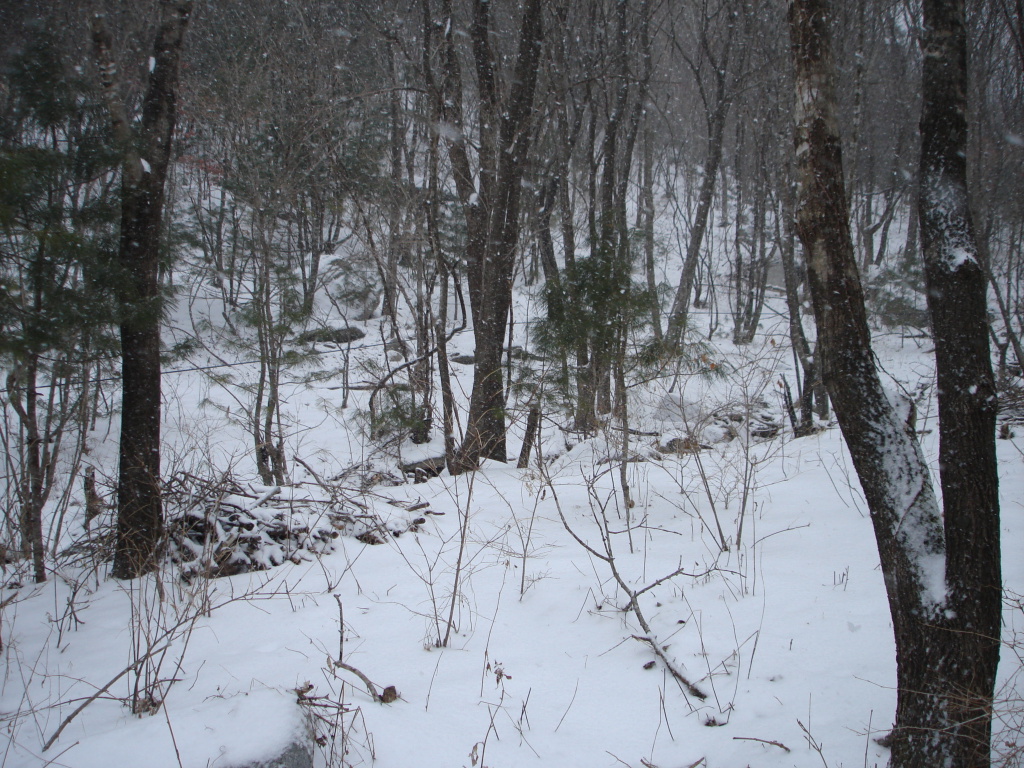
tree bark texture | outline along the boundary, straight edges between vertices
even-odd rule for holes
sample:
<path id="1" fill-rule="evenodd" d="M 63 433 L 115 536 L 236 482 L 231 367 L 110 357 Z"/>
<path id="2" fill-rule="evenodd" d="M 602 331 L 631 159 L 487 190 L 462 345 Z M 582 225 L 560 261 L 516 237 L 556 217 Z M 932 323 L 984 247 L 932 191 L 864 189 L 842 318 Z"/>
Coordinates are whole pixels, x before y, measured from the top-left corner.
<path id="1" fill-rule="evenodd" d="M 533 134 L 528 128 L 531 119 L 543 38 L 542 1 L 528 0 L 524 5 L 517 54 L 507 100 L 500 97 L 494 54 L 490 44 L 489 2 L 475 0 L 470 36 L 480 99 L 477 184 L 469 157 L 462 104 L 463 83 L 455 41 L 457 37 L 450 0 L 442 2 L 446 28 L 443 50 L 442 119 L 446 126 L 444 133 L 457 191 L 467 224 L 466 264 L 471 308 L 474 322 L 475 368 L 466 432 L 455 470 L 475 469 L 484 458 L 506 461 L 504 376 L 502 370 L 502 349 L 512 298 L 512 285 L 519 230 L 521 183 Z"/>
<path id="2" fill-rule="evenodd" d="M 986 588 L 998 598 L 999 574 L 961 539 L 980 535 L 986 548 L 993 545 L 991 534 L 976 514 L 965 515 L 957 495 L 995 493 L 994 475 L 970 481 L 971 486 L 985 484 L 985 489 L 952 488 L 944 521 L 907 410 L 883 389 L 874 361 L 849 224 L 849 209 L 844 187 L 825 0 L 791 0 L 790 17 L 796 92 L 795 118 L 798 171 L 797 230 L 807 255 L 809 279 L 817 318 L 822 373 L 867 500 L 879 550 L 896 638 L 898 699 L 891 762 L 897 768 L 988 765 L 987 719 L 991 688 L 987 700 L 981 682 L 995 667 L 983 659 L 998 632 L 998 611 L 994 629 L 965 598 L 980 600 Z M 942 430 L 945 456 L 969 463 L 963 451 L 986 450 L 973 438 L 955 447 L 961 426 L 971 432 L 962 402 L 959 411 L 947 409 Z M 940 387 L 959 387 L 972 396 L 986 384 L 977 372 L 965 379 L 958 361 L 937 354 Z M 946 342 L 954 356 L 976 354 L 976 341 L 954 332 Z M 959 287 L 945 282 L 940 301 L 958 301 Z M 998 562 L 998 538 L 985 557 Z M 943 464 L 944 489 L 949 468 Z"/>
<path id="3" fill-rule="evenodd" d="M 948 608 L 957 618 L 942 639 L 951 647 L 944 672 L 949 688 L 950 715 L 955 724 L 949 749 L 955 765 L 980 766 L 989 764 L 992 700 L 999 654 L 1001 611 L 1001 586 L 998 478 L 995 437 L 997 405 L 989 344 L 986 270 L 980 258 L 968 203 L 967 168 L 967 48 L 963 0 L 923 0 L 923 107 L 921 123 L 919 218 L 928 302 L 936 355 L 940 447 L 939 458 L 947 556 Z"/>
<path id="4" fill-rule="evenodd" d="M 123 313 L 120 326 L 122 357 L 122 417 L 119 452 L 117 535 L 113 573 L 116 578 L 134 578 L 155 568 L 162 523 L 160 472 L 161 365 L 160 360 L 160 296 L 158 280 L 164 188 L 171 153 L 180 52 L 192 5 L 191 0 L 162 0 L 159 27 L 154 44 L 150 74 L 138 129 L 133 128 L 117 92 L 117 74 L 111 53 L 111 37 L 98 16 L 93 23 L 93 42 L 114 136 L 123 151 L 121 228 L 118 255 L 121 273 L 119 302 Z"/>

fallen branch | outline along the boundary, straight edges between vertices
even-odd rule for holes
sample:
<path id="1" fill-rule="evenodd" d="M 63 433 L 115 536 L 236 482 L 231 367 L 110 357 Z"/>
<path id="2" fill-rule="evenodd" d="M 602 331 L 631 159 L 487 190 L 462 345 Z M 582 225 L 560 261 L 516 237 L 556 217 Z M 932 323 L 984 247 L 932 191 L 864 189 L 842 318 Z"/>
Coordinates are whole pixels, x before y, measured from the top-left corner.
<path id="1" fill-rule="evenodd" d="M 246 509 L 246 511 L 250 512 L 263 505 L 271 498 L 281 492 L 281 486 L 274 486 L 262 492 L 255 502 Z"/>
<path id="2" fill-rule="evenodd" d="M 633 635 L 635 639 L 648 643 L 675 679 L 691 695 L 703 701 L 707 699 L 707 694 L 690 681 L 676 666 L 653 638 L 654 634 L 640 607 L 638 597 L 649 589 L 633 590 L 618 571 L 608 536 L 602 532 L 602 539 L 605 550 L 603 554 L 583 540 L 570 525 L 563 512 L 558 495 L 549 479 L 548 485 L 551 490 L 557 513 L 566 531 L 584 550 L 608 565 L 613 577 L 623 591 L 629 598 L 628 610 L 632 612 L 647 636 Z M 654 583 L 658 584 L 686 572 L 678 568 L 674 573 Z"/>
<path id="3" fill-rule="evenodd" d="M 686 678 L 674 665 L 667 655 L 657 643 L 651 637 L 636 635 L 631 636 L 637 640 L 649 644 L 653 651 L 663 662 L 670 673 L 687 691 L 691 695 L 703 701 L 707 699 L 707 694 Z M 642 621 L 642 617 L 638 616 L 642 623 L 646 624 L 646 622 Z M 633 615 L 637 615 L 635 610 Z"/>
<path id="4" fill-rule="evenodd" d="M 341 496 L 340 489 L 327 483 L 308 463 L 298 456 L 293 456 L 293 461 L 297 462 L 307 470 L 315 480 L 320 487 L 332 496 L 332 503 L 338 503 L 339 497 L 346 503 L 357 507 L 365 511 L 367 510 L 367 506 L 354 500 L 350 497 L 346 496 Z"/>
<path id="5" fill-rule="evenodd" d="M 755 737 L 742 737 L 734 736 L 732 740 L 747 740 L 754 741 L 781 748 L 788 753 L 792 752 L 789 748 L 780 742 L 773 740 L 768 740 Z"/>
<path id="6" fill-rule="evenodd" d="M 394 685 L 382 688 L 382 692 L 378 695 L 376 686 L 366 675 L 356 668 L 344 662 L 330 660 L 334 669 L 340 668 L 355 674 L 364 684 L 373 700 L 383 703 L 391 703 L 397 699 L 397 692 Z"/>

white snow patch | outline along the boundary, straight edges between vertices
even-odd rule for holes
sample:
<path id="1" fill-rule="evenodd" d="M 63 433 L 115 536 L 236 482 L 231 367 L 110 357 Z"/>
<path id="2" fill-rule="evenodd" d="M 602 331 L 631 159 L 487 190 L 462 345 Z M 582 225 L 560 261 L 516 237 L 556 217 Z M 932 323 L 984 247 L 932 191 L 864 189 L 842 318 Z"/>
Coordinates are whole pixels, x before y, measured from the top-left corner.
<path id="1" fill-rule="evenodd" d="M 240 765 L 268 759 L 278 755 L 296 738 L 305 739 L 305 723 L 294 696 L 277 691 L 256 689 L 248 692 L 229 693 L 185 706 L 177 706 L 173 693 L 166 703 L 167 716 L 136 718 L 126 714 L 104 728 L 97 721 L 88 729 L 71 727 L 57 746 L 72 746 L 59 762 L 77 768 L 104 768 L 145 764 L 147 768 L 179 768 L 179 766 Z M 172 741 L 168 720 L 177 737 Z M 180 765 L 175 754 L 175 746 L 182 757 Z"/>
<path id="2" fill-rule="evenodd" d="M 947 258 L 947 263 L 950 270 L 955 271 L 967 264 L 972 264 L 976 262 L 975 256 L 967 249 L 963 247 L 954 247 L 950 249 Z"/>
<path id="3" fill-rule="evenodd" d="M 884 387 L 884 391 L 887 398 L 894 410 L 897 418 L 901 423 L 906 424 L 914 411 L 915 406 L 911 398 L 904 391 L 890 387 Z"/>
<path id="4" fill-rule="evenodd" d="M 488 736 L 487 765 L 513 766 L 650 764 L 819 768 L 822 763 L 884 765 L 889 755 L 870 738 L 891 722 L 896 698 L 894 641 L 877 548 L 849 456 L 836 427 L 796 441 L 789 434 L 763 447 L 736 438 L 699 453 L 651 457 L 627 464 L 635 506 L 623 510 L 617 482 L 621 432 L 593 440 L 560 428 L 552 417 L 540 438 L 545 471 L 489 463 L 479 474 L 437 477 L 418 485 L 378 485 L 359 499 L 373 519 L 407 521 L 412 504 L 430 503 L 421 528 L 371 547 L 344 535 L 316 562 L 287 563 L 273 572 L 183 583 L 174 576 L 164 589 L 173 610 L 187 612 L 211 592 L 218 607 L 199 618 L 186 649 L 180 639 L 170 651 L 160 676 L 178 678 L 155 716 L 133 718 L 119 700 L 132 694 L 127 678 L 81 712 L 44 756 L 38 750 L 64 717 L 129 663 L 133 612 L 128 587 L 99 577 L 72 595 L 70 578 L 3 591 L 2 635 L 8 682 L 0 690 L 7 766 L 178 766 L 172 731 L 185 766 L 228 766 L 272 756 L 302 724 L 291 689 L 312 682 L 315 696 L 343 692 L 359 730 L 349 763 L 371 765 L 357 738 L 372 736 L 378 768 L 470 765 L 470 751 Z M 340 393 L 328 385 L 284 382 L 281 419 L 301 427 L 289 447 L 346 495 L 357 492 L 361 474 L 342 474 L 355 464 L 384 471 L 430 447 L 401 445 L 401 453 L 371 454 L 352 426 L 368 392 L 353 389 L 349 411 L 339 414 Z M 206 447 L 212 467 L 240 472 L 238 494 L 212 498 L 245 510 L 268 488 L 244 482 L 252 474 L 251 437 L 233 414 L 228 389 L 194 373 L 165 374 L 165 395 L 181 407 L 165 409 L 167 456 L 183 456 L 196 440 Z M 591 546 L 603 546 L 597 519 L 604 503 L 620 572 L 636 589 L 693 562 L 695 573 L 716 559 L 721 569 L 701 579 L 676 576 L 638 598 L 671 657 L 714 697 L 688 701 L 653 658 L 606 567 L 567 535 L 553 503 L 554 490 L 569 523 Z M 635 449 L 675 435 L 727 436 L 728 430 L 708 421 L 722 392 L 739 385 L 732 379 L 694 379 L 673 399 L 653 388 L 630 411 L 648 433 L 630 440 Z M 1004 511 L 1004 579 L 1009 591 L 1024 593 L 1024 559 L 1019 546 L 1024 516 L 1013 500 L 1024 497 L 1019 439 L 998 442 Z M 259 521 L 284 512 L 292 528 L 316 525 L 286 503 L 303 495 L 330 502 L 320 484 L 301 473 L 250 515 Z M 344 659 L 380 685 L 395 684 L 402 698 L 384 707 L 372 701 L 357 679 L 325 666 L 339 651 L 339 599 L 344 607 Z M 933 371 L 927 352 L 883 336 L 875 350 L 894 376 L 918 366 Z M 443 651 L 428 644 L 437 619 L 446 622 L 460 550 L 463 554 L 452 647 Z M 942 559 L 920 543 L 920 578 L 935 603 L 944 595 Z M 116 470 L 116 442 L 108 428 L 90 437 L 90 458 Z M 169 309 L 188 328 L 187 309 L 207 305 L 210 320 L 220 317 L 220 292 Z M 744 518 L 743 547 L 722 553 L 716 545 L 715 514 L 731 539 Z M 1006 605 L 1004 640 L 1023 632 L 1024 612 Z M 457 366 L 453 383 L 464 410 L 473 369 Z M 825 755 L 806 748 L 798 724 L 813 706 L 811 729 Z M 999 672 L 1004 687 L 1020 664 L 1008 642 Z M 510 418 L 509 453 L 516 456 L 524 419 Z M 926 530 L 909 515 L 901 532 L 911 541 Z M 368 342 L 350 353 L 378 361 L 381 349 Z M 895 489 L 908 506 L 921 487 L 906 482 Z M 928 463 L 936 454 L 937 434 L 920 436 Z M 754 473 L 745 515 L 739 513 L 747 469 Z M 457 335 L 453 350 L 472 351 L 472 334 Z M 470 511 L 465 548 L 460 547 L 461 509 Z M 793 750 L 783 749 L 733 736 L 771 739 Z M 765 376 L 770 386 L 789 363 Z M 891 461 L 926 460 L 905 452 Z M 729 727 L 705 728 L 711 717 Z M 633 524 L 633 555 L 626 522 Z"/>

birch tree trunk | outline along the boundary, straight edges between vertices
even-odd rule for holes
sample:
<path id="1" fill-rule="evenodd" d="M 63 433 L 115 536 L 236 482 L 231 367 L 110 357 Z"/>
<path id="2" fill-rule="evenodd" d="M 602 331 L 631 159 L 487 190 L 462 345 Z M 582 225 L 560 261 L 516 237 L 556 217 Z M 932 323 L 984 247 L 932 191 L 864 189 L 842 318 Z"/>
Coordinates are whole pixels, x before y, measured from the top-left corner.
<path id="1" fill-rule="evenodd" d="M 936 114 L 933 100 L 953 90 L 932 69 L 948 56 L 956 38 L 955 22 L 935 12 L 950 10 L 943 3 L 930 0 L 926 26 L 926 104 L 922 126 L 925 142 L 922 157 L 924 189 L 946 208 L 939 217 L 922 202 L 922 229 L 932 225 L 931 245 L 940 244 L 939 263 L 928 268 L 941 273 L 931 292 L 939 290 L 938 303 L 953 303 L 960 327 L 943 330 L 949 308 L 935 306 L 937 363 L 942 401 L 942 475 L 946 509 L 941 512 L 912 423 L 912 410 L 884 391 L 874 361 L 850 229 L 848 200 L 845 193 L 825 0 L 790 0 L 790 22 L 796 93 L 795 113 L 798 172 L 797 231 L 805 249 L 819 335 L 818 352 L 824 378 L 871 513 L 894 626 L 897 657 L 897 712 L 891 743 L 893 768 L 969 767 L 988 766 L 991 706 L 999 626 L 999 552 L 994 455 L 987 443 L 994 438 L 986 412 L 994 407 L 986 342 L 976 340 L 977 310 L 984 318 L 984 302 L 970 291 L 972 282 L 960 279 L 965 267 L 973 273 L 968 220 L 961 227 L 952 213 L 967 210 L 952 204 L 960 177 L 935 179 L 931 131 L 956 133 L 955 127 L 933 125 L 932 120 L 949 121 L 949 114 Z M 977 476 L 967 477 L 949 463 L 963 462 Z M 957 153 L 949 139 L 937 142 L 943 153 Z"/>

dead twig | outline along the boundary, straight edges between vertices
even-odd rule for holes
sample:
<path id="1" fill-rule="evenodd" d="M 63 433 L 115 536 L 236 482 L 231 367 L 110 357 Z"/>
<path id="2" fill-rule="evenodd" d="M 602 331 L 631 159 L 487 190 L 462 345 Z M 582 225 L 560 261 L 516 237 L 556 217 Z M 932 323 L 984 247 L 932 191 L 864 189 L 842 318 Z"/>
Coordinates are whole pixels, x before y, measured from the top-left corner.
<path id="1" fill-rule="evenodd" d="M 342 661 L 338 661 L 330 660 L 331 666 L 335 669 L 343 669 L 356 675 L 364 684 L 373 700 L 383 703 L 391 703 L 398 699 L 398 695 L 395 686 L 382 687 L 382 691 L 378 694 L 376 686 L 366 675 L 356 668 Z"/>
<path id="2" fill-rule="evenodd" d="M 781 748 L 787 753 L 791 752 L 790 748 L 778 741 L 772 740 L 768 740 L 755 737 L 742 737 L 734 736 L 732 740 L 747 740 L 754 741 Z"/>
<path id="3" fill-rule="evenodd" d="M 662 649 L 651 637 L 636 635 L 632 635 L 633 638 L 639 641 L 647 643 L 652 649 L 657 657 L 662 660 L 669 672 L 677 682 L 685 688 L 689 694 L 701 700 L 707 699 L 707 694 L 686 678 L 675 666 Z"/>

